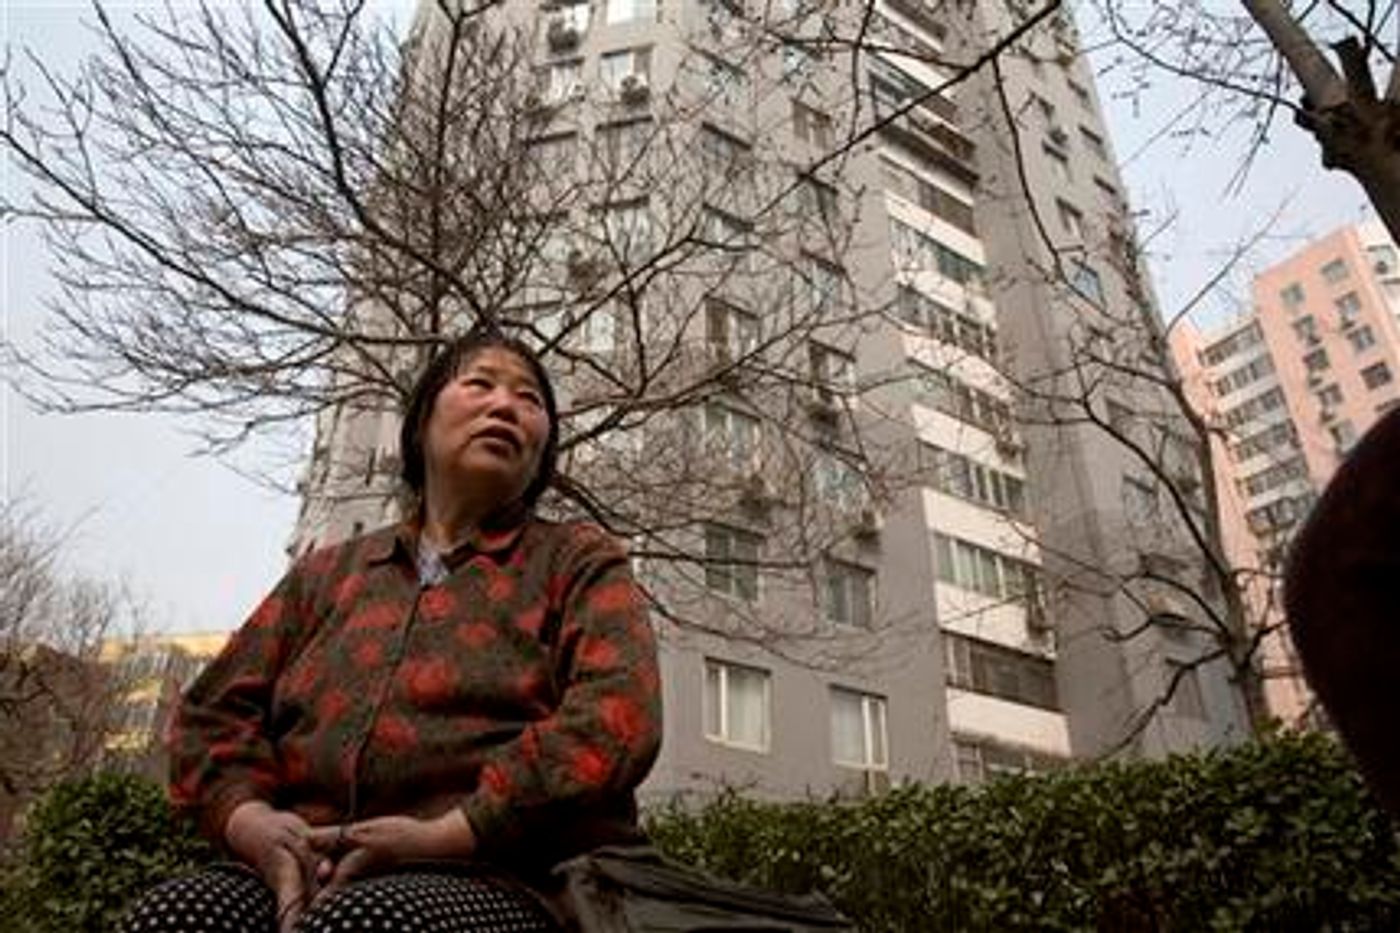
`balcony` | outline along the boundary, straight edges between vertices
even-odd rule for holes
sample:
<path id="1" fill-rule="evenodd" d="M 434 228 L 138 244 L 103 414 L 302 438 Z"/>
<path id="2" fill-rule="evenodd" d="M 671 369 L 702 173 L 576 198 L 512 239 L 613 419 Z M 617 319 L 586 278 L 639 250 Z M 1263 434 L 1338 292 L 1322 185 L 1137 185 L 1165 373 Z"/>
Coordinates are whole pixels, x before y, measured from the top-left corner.
<path id="1" fill-rule="evenodd" d="M 920 106 L 885 126 L 882 131 L 898 143 L 926 160 L 943 168 L 968 185 L 975 185 L 978 179 L 975 161 L 976 148 L 974 143 L 933 111 Z"/>

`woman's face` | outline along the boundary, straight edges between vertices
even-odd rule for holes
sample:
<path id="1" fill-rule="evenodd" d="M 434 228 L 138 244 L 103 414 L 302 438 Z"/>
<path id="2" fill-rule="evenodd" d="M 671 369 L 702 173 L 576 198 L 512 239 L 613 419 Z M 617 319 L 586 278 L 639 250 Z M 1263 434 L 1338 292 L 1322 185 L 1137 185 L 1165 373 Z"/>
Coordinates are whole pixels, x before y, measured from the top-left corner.
<path id="1" fill-rule="evenodd" d="M 487 492 L 501 504 L 521 495 L 535 475 L 551 428 L 543 394 L 529 364 L 509 349 L 488 346 L 465 359 L 454 378 L 436 395 L 423 436 L 426 480 L 430 493 L 443 491 L 439 484 Z"/>

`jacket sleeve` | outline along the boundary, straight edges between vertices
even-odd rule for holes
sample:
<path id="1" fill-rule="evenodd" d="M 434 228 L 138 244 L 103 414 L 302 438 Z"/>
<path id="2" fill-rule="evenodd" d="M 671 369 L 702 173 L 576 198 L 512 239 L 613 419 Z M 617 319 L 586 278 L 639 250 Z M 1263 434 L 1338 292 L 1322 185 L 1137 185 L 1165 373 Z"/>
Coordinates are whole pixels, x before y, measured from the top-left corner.
<path id="1" fill-rule="evenodd" d="M 227 645 L 185 692 L 171 720 L 167 737 L 170 759 L 170 796 L 178 812 L 194 818 L 203 836 L 221 844 L 226 818 L 237 805 L 252 799 L 272 801 L 279 779 L 276 752 L 267 730 L 275 685 L 310 623 L 304 596 L 304 570 L 294 567 L 231 638 Z"/>
<path id="2" fill-rule="evenodd" d="M 481 767 L 477 787 L 461 804 L 483 851 L 517 836 L 532 815 L 561 803 L 583 807 L 629 794 L 644 779 L 659 751 L 661 736 L 661 693 L 656 647 L 643 595 L 633 580 L 622 545 L 597 528 L 578 529 L 562 582 L 562 621 L 557 644 L 560 702 L 553 714 L 526 727 L 518 737 L 492 749 Z"/>

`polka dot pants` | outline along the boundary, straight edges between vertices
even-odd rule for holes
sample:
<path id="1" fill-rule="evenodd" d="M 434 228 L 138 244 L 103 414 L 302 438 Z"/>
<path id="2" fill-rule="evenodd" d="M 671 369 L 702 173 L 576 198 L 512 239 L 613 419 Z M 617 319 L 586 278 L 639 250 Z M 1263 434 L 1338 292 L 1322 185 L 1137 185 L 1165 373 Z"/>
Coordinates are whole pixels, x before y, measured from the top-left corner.
<path id="1" fill-rule="evenodd" d="M 446 872 L 418 870 L 371 878 L 351 884 L 333 898 L 304 915 L 296 927 L 298 933 L 344 933 L 351 931 L 383 931 L 389 933 L 551 933 L 558 928 L 539 906 L 527 896 L 482 879 Z M 275 895 L 258 877 L 240 866 L 224 865 L 166 882 L 140 898 L 119 926 L 120 933 L 273 933 L 276 929 Z"/>

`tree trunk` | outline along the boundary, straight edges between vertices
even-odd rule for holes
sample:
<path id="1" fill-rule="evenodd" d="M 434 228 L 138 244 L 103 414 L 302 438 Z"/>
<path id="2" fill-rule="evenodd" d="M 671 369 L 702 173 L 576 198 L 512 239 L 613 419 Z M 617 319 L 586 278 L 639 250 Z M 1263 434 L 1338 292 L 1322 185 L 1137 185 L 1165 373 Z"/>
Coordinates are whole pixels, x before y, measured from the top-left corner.
<path id="1" fill-rule="evenodd" d="M 1334 46 L 1343 70 L 1338 72 L 1288 9 L 1277 0 L 1242 0 L 1242 5 L 1267 36 L 1304 90 L 1304 99 L 1296 121 L 1314 135 L 1322 149 L 1323 166 L 1346 171 L 1358 180 L 1393 239 L 1400 243 L 1400 65 L 1394 67 L 1384 96 L 1380 96 L 1370 72 L 1366 46 L 1352 37 Z"/>
<path id="2" fill-rule="evenodd" d="M 1339 105 L 1321 110 L 1305 110 L 1299 114 L 1298 122 L 1312 133 L 1321 146 L 1323 166 L 1348 172 L 1362 185 L 1378 215 L 1395 241 L 1400 244 L 1400 102 L 1388 100 L 1366 100 L 1353 98 Z"/>

